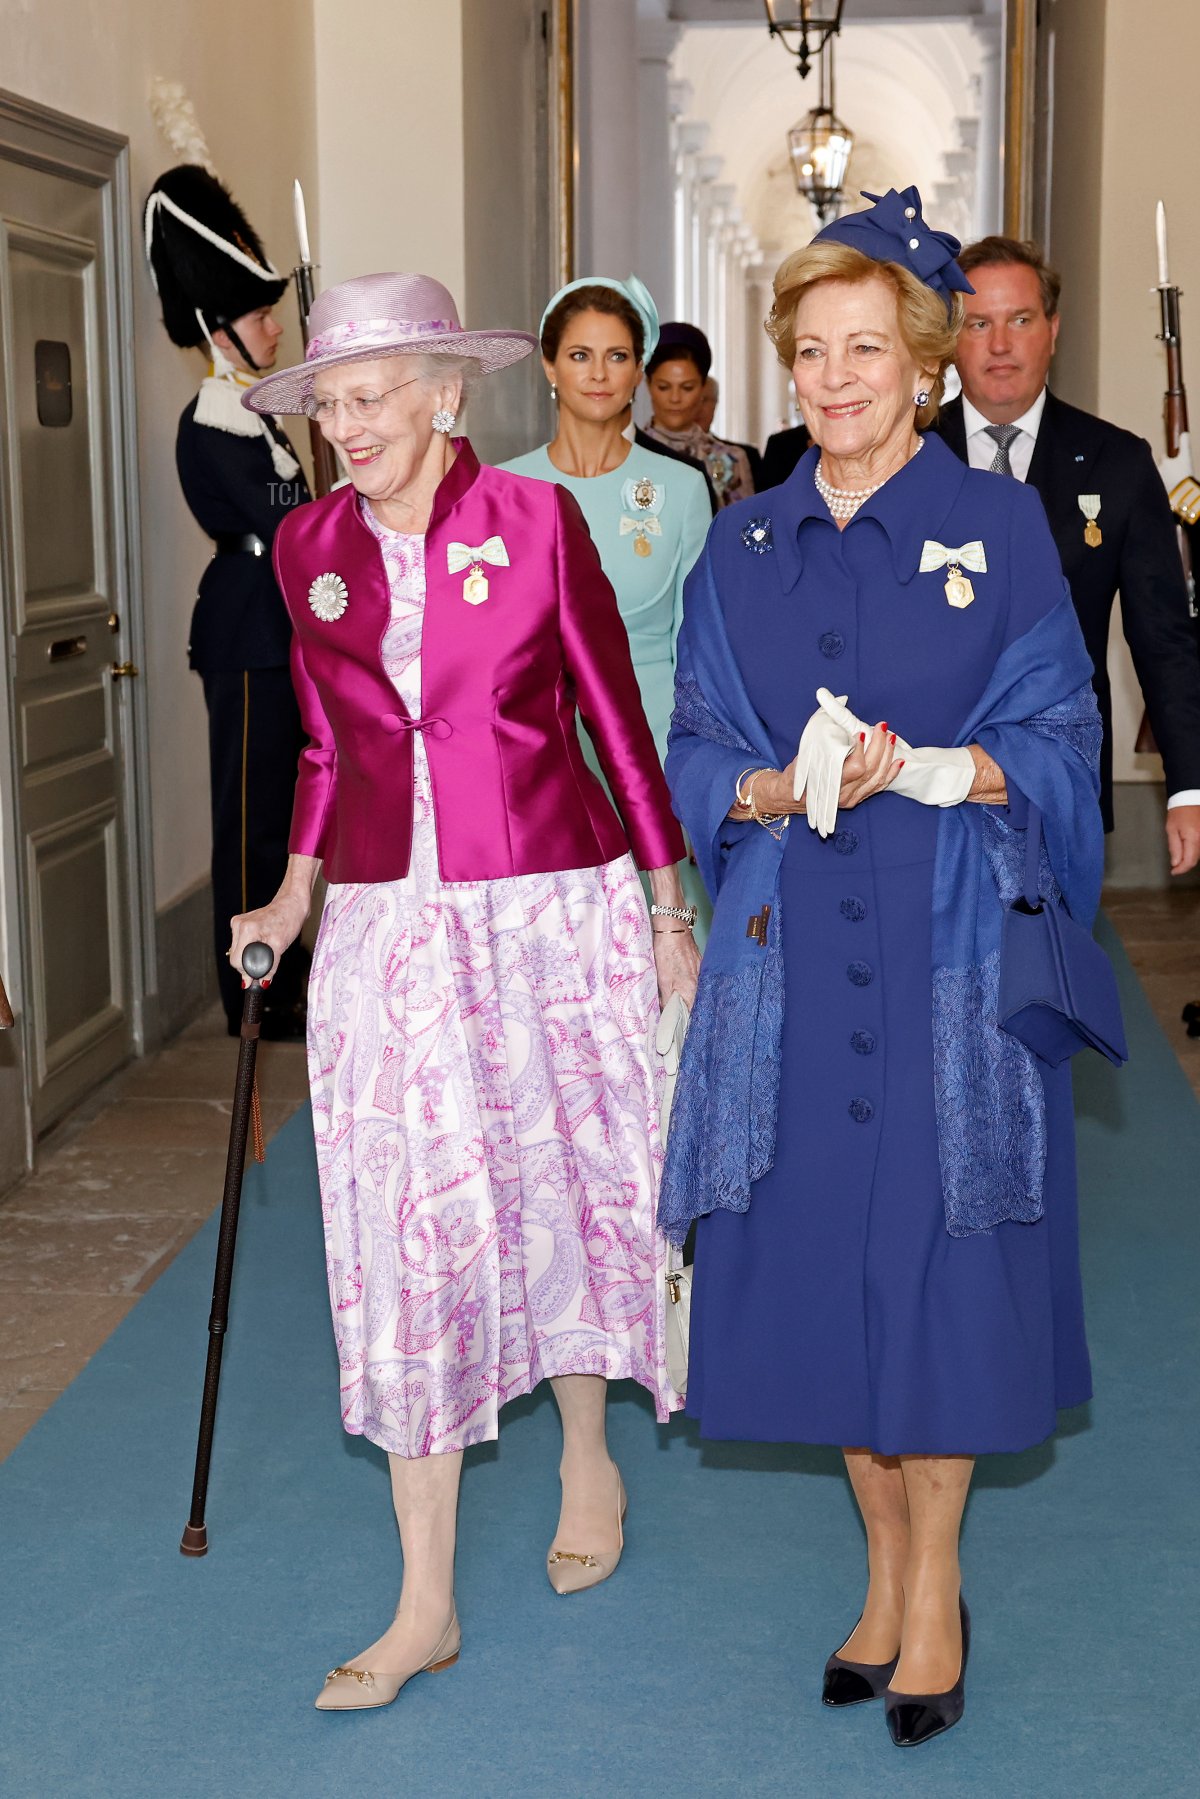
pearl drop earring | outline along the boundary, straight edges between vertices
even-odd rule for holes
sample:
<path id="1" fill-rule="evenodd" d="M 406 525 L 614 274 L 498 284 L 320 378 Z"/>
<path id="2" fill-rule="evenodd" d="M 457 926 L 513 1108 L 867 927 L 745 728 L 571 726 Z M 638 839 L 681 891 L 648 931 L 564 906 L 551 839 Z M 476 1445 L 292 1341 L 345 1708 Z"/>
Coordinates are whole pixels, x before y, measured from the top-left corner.
<path id="1" fill-rule="evenodd" d="M 552 401 L 557 403 L 558 399 L 558 391 L 556 383 L 552 382 L 550 385 L 550 396 Z"/>

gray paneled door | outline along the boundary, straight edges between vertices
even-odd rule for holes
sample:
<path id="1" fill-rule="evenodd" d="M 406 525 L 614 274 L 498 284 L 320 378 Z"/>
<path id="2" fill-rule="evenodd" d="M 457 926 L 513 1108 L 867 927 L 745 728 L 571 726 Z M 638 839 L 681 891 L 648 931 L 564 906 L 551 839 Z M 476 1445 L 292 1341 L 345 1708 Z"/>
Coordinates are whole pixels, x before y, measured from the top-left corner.
<path id="1" fill-rule="evenodd" d="M 85 172 L 40 167 L 0 158 L 0 521 L 3 525 L 3 599 L 15 830 L 10 863 L 18 885 L 28 1106 L 34 1135 L 59 1118 L 131 1054 L 134 976 L 124 750 L 131 737 L 122 714 L 138 670 L 123 654 L 123 512 L 120 398 L 112 360 L 119 341 L 114 319 L 112 186 Z"/>

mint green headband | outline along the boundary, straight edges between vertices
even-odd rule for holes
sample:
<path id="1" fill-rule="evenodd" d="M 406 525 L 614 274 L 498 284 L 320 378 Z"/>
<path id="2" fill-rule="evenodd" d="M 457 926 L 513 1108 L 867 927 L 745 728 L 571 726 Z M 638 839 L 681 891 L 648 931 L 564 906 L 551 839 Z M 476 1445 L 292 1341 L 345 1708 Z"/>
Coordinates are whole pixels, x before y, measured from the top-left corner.
<path id="1" fill-rule="evenodd" d="M 539 322 L 538 335 L 540 340 L 548 316 L 565 296 L 584 287 L 599 286 L 611 289 L 622 295 L 634 309 L 642 322 L 644 337 L 643 360 L 648 360 L 657 345 L 659 337 L 659 314 L 653 298 L 643 282 L 632 273 L 626 280 L 603 276 L 588 276 L 573 281 L 561 287 L 548 303 Z"/>

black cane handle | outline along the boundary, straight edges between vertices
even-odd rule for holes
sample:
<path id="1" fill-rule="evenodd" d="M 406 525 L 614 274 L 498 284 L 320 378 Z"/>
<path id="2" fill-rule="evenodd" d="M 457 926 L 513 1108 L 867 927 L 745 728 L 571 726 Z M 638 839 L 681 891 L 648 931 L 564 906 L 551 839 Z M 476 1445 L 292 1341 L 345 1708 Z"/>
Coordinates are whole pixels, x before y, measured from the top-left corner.
<path id="1" fill-rule="evenodd" d="M 269 974 L 274 962 L 274 953 L 268 945 L 262 942 L 254 942 L 247 945 L 240 958 L 242 969 L 252 981 L 259 982 Z"/>

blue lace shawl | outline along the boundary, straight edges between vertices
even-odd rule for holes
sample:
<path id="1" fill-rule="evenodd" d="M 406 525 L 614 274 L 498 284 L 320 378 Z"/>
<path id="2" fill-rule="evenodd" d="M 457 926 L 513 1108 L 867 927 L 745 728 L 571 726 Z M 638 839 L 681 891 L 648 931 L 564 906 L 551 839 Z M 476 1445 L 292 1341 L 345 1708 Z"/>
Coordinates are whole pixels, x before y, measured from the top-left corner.
<path id="1" fill-rule="evenodd" d="M 1003 909 L 1022 891 L 1025 817 L 1030 801 L 1042 809 L 1044 837 L 1039 888 L 1043 897 L 1063 900 L 1075 921 L 1091 926 L 1098 908 L 1103 867 L 1103 831 L 1098 802 L 1101 724 L 1090 680 L 1091 668 L 1069 594 L 1002 653 L 980 702 L 963 726 L 958 743 L 978 742 L 1004 769 L 1010 798 L 1008 811 L 968 804 L 944 810 L 939 820 L 933 891 L 933 1032 L 935 1099 L 947 1230 L 964 1236 L 1009 1220 L 1032 1222 L 1041 1216 L 1046 1147 L 1043 1078 L 1035 1055 L 996 1024 Z"/>
<path id="2" fill-rule="evenodd" d="M 972 804 L 944 810 L 939 820 L 933 895 L 933 1019 L 935 1099 L 948 1232 L 961 1236 L 1041 1215 L 1045 1146 L 1044 1098 L 1036 1058 L 995 1024 L 1002 908 L 1020 889 L 1023 870 L 1023 812 L 1034 801 L 1043 813 L 1042 893 L 1064 900 L 1075 919 L 1091 924 L 1098 903 L 1103 854 L 1097 795 L 1100 727 L 1088 659 L 1070 599 L 1066 597 L 1004 652 L 958 743 L 980 742 L 1004 769 L 1010 788 L 1009 813 Z M 684 625 L 679 638 L 676 696 L 665 767 L 676 810 L 689 832 L 715 910 L 674 1099 L 657 1222 L 669 1240 L 681 1245 L 692 1220 L 716 1209 L 745 1212 L 752 1184 L 770 1169 L 774 1156 L 785 983 L 778 881 L 783 848 L 760 826 L 727 821 L 735 778 L 746 766 L 775 764 L 771 740 L 748 698 L 730 647 L 706 552 L 690 578 Z M 746 935 L 748 919 L 770 905 L 766 947 Z"/>

